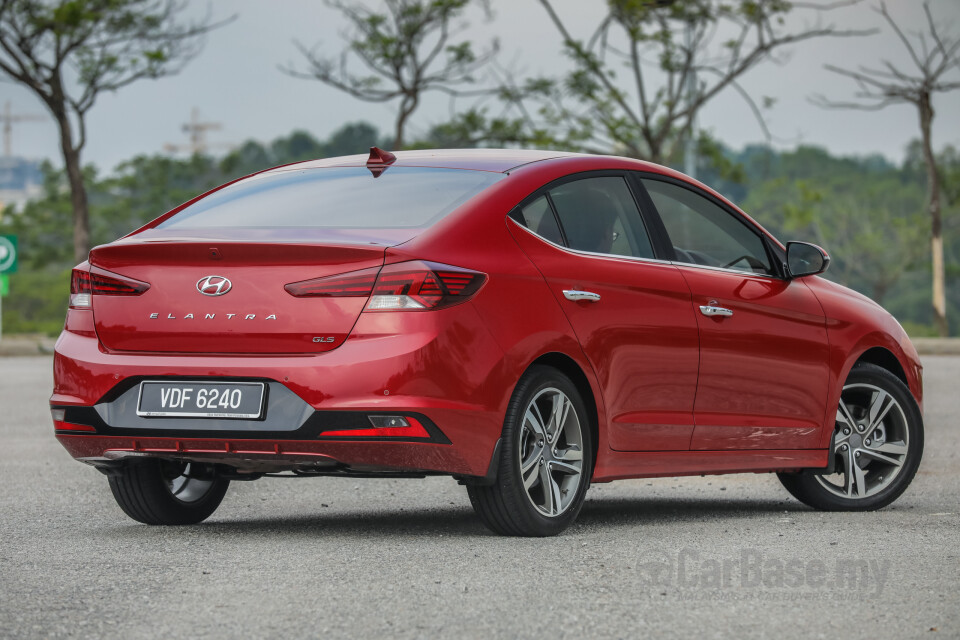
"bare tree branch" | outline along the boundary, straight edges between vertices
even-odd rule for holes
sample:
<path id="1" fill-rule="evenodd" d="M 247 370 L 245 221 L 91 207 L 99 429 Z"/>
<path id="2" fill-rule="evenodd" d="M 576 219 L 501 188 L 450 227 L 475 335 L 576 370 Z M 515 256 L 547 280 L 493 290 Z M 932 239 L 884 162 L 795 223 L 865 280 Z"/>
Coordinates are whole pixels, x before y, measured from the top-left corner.
<path id="1" fill-rule="evenodd" d="M 115 91 L 143 78 L 156 78 L 177 73 L 200 51 L 206 33 L 232 20 L 214 23 L 209 16 L 197 22 L 180 21 L 187 2 L 176 0 L 0 0 L 0 72 L 31 89 L 46 105 L 58 124 L 61 148 L 69 181 L 74 215 L 74 252 L 77 262 L 84 260 L 89 248 L 88 206 L 81 167 L 81 153 L 87 142 L 86 115 L 102 92 Z"/>
<path id="2" fill-rule="evenodd" d="M 464 13 L 471 0 L 379 0 L 385 10 L 378 12 L 357 3 L 344 0 L 324 0 L 327 6 L 340 12 L 350 22 L 351 30 L 343 35 L 349 46 L 339 59 L 339 64 L 298 42 L 293 43 L 307 63 L 306 72 L 290 64 L 280 66 L 281 71 L 296 78 L 314 79 L 363 101 L 382 102 L 400 99 L 394 134 L 394 148 L 402 148 L 407 120 L 416 109 L 424 93 L 434 91 L 454 96 L 481 95 L 492 91 L 488 89 L 464 89 L 468 85 L 476 85 L 474 74 L 486 68 L 499 48 L 495 40 L 485 52 L 476 55 L 469 41 L 454 41 L 460 30 L 453 27 L 452 22 Z M 350 56 L 357 58 L 370 75 L 360 75 L 350 71 Z M 490 7 L 482 3 L 488 16 Z"/>
<path id="3" fill-rule="evenodd" d="M 935 113 L 932 102 L 934 94 L 960 89 L 960 73 L 956 79 L 945 78 L 948 73 L 960 71 L 960 66 L 954 58 L 960 47 L 960 37 L 942 34 L 927 2 L 923 4 L 929 34 L 920 33 L 916 35 L 917 46 L 905 35 L 889 12 L 885 3 L 881 2 L 877 10 L 906 49 L 920 76 L 914 78 L 885 61 L 886 71 L 861 67 L 856 71 L 828 65 L 827 70 L 853 80 L 859 89 L 855 96 L 858 101 L 831 101 L 822 96 L 815 96 L 815 102 L 827 108 L 845 108 L 867 110 L 878 110 L 893 104 L 913 104 L 917 109 L 921 132 L 921 141 L 928 185 L 928 210 L 931 222 L 931 255 L 933 279 L 933 313 L 941 336 L 948 336 L 949 330 L 946 315 L 945 273 L 943 251 L 940 173 L 933 150 L 932 125 Z M 934 46 L 927 47 L 926 35 L 931 37 Z"/>
<path id="4" fill-rule="evenodd" d="M 825 3 L 785 3 L 778 0 L 758 0 L 743 4 L 709 0 L 688 0 L 672 2 L 634 2 L 630 0 L 608 0 L 609 13 L 584 42 L 574 39 L 552 0 L 539 0 L 561 37 L 576 67 L 565 83 L 565 92 L 596 117 L 596 132 L 654 161 L 664 162 L 690 130 L 697 113 L 728 87 L 745 98 L 752 113 L 761 121 L 763 115 L 738 80 L 764 61 L 776 61 L 776 53 L 813 38 L 869 35 L 874 30 L 842 30 L 830 25 L 816 25 L 792 30 L 782 18 L 791 11 L 823 12 L 856 4 L 861 0 L 841 0 Z M 551 113 L 553 126 L 562 128 L 566 122 L 575 122 L 572 112 Z M 622 61 L 629 70 L 629 87 L 620 84 L 614 71 Z M 689 96 L 687 79 L 695 74 L 701 77 Z M 615 28 L 622 32 L 614 46 L 608 32 Z M 721 33 L 733 33 L 730 39 L 719 43 Z M 761 123 L 765 137 L 770 137 L 769 127 Z M 646 74 L 647 67 L 653 67 L 660 73 Z"/>

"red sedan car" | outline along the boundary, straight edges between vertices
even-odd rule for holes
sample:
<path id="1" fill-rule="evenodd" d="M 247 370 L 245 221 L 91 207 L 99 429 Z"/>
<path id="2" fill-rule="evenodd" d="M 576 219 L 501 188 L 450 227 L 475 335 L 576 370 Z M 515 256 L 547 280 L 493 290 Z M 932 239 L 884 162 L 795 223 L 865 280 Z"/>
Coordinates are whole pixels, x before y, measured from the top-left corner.
<path id="1" fill-rule="evenodd" d="M 369 154 L 293 164 L 252 175 L 202 195 L 115 242 L 95 248 L 73 274 L 70 306 L 56 350 L 52 413 L 57 438 L 72 456 L 105 472 L 118 505 L 133 519 L 150 524 L 192 524 L 207 518 L 219 505 L 230 482 L 276 475 L 382 477 L 450 475 L 463 483 L 482 522 L 500 534 L 550 536 L 575 520 L 590 484 L 625 478 L 774 471 L 794 497 L 818 509 L 867 510 L 886 506 L 905 490 L 919 467 L 923 447 L 921 363 L 895 318 L 869 299 L 819 277 L 830 257 L 812 244 L 779 242 L 720 194 L 666 167 L 623 158 L 534 151 L 493 150 L 386 152 L 373 148 Z"/>

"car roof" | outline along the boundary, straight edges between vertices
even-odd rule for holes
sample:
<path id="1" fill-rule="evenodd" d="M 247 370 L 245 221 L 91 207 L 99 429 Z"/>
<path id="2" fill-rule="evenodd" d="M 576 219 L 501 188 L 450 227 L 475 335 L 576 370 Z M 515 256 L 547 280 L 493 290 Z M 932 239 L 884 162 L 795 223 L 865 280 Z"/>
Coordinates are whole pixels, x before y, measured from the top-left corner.
<path id="1" fill-rule="evenodd" d="M 522 165 L 549 159 L 582 156 L 588 155 L 568 152 L 518 149 L 430 149 L 393 152 L 397 159 L 390 166 L 399 166 L 462 169 L 498 172 L 505 172 Z M 365 166 L 369 157 L 368 154 L 353 155 L 314 160 L 278 167 L 273 171 L 295 169 Z"/>

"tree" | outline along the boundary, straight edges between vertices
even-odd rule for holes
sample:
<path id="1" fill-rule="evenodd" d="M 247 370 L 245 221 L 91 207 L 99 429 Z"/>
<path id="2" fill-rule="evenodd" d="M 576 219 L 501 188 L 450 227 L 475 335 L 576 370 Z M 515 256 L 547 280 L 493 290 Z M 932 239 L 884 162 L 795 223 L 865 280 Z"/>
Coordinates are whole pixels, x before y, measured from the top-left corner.
<path id="1" fill-rule="evenodd" d="M 419 105 L 424 93 L 435 91 L 453 95 L 473 94 L 468 88 L 476 82 L 475 74 L 489 62 L 497 49 L 496 41 L 485 53 L 477 54 L 468 40 L 454 41 L 458 29 L 451 24 L 465 13 L 471 0 L 383 0 L 384 12 L 375 11 L 347 0 L 325 0 L 327 6 L 337 9 L 348 19 L 353 31 L 346 35 L 348 46 L 339 58 L 329 58 L 295 41 L 295 45 L 306 59 L 307 71 L 300 71 L 289 66 L 282 67 L 283 71 L 295 77 L 315 79 L 361 100 L 372 102 L 400 101 L 395 122 L 393 148 L 403 148 L 408 121 Z M 350 71 L 350 53 L 358 59 L 365 72 Z"/>
<path id="2" fill-rule="evenodd" d="M 202 47 L 202 36 L 216 26 L 208 18 L 195 22 L 178 21 L 187 4 L 176 0 L 0 0 L 0 71 L 33 91 L 48 108 L 59 128 L 61 149 L 71 194 L 74 258 L 77 262 L 85 260 L 90 247 L 89 205 L 82 172 L 81 153 L 87 141 L 85 117 L 103 91 L 115 91 L 140 79 L 176 74 Z"/>
<path id="3" fill-rule="evenodd" d="M 819 11 L 854 4 L 860 0 L 841 1 L 822 6 L 773 0 L 608 0 L 608 12 L 587 41 L 577 40 L 568 28 L 550 0 L 539 0 L 563 39 L 566 54 L 572 59 L 575 69 L 560 81 L 538 80 L 508 84 L 506 94 L 517 104 L 530 99 L 543 105 L 538 109 L 520 109 L 533 127 L 541 126 L 534 121 L 540 116 L 560 132 L 557 137 L 585 150 L 615 151 L 661 163 L 677 158 L 682 141 L 690 140 L 696 116 L 702 108 L 725 89 L 733 89 L 743 96 L 765 133 L 766 127 L 759 105 L 738 82 L 745 74 L 763 62 L 776 59 L 773 55 L 786 46 L 822 36 L 840 36 L 867 33 L 860 31 L 842 31 L 826 24 L 791 30 L 785 20 L 794 12 Z M 616 76 L 621 68 L 627 70 L 625 83 Z M 730 34 L 724 42 L 716 42 L 719 34 Z"/>
<path id="4" fill-rule="evenodd" d="M 790 179 L 783 177 L 767 181 L 753 189 L 744 205 L 748 211 L 757 210 L 758 220 L 790 235 L 798 233 L 827 248 L 833 258 L 827 277 L 850 287 L 862 291 L 881 305 L 903 275 L 914 267 L 923 254 L 925 242 L 921 216 L 914 208 L 917 201 L 922 198 L 922 189 L 913 184 L 903 184 L 894 171 L 868 178 L 849 171 L 831 180 Z M 839 172 L 838 163 L 824 154 L 828 163 Z"/>
<path id="5" fill-rule="evenodd" d="M 932 301 L 935 322 L 940 336 L 950 335 L 946 312 L 946 291 L 942 223 L 940 174 L 933 148 L 931 128 L 935 113 L 932 105 L 933 95 L 960 89 L 960 37 L 942 33 L 930 10 L 929 3 L 924 1 L 923 7 L 927 21 L 927 33 L 917 33 L 912 42 L 901 29 L 888 11 L 885 3 L 881 2 L 877 10 L 897 36 L 907 52 L 914 69 L 907 71 L 887 60 L 880 61 L 881 67 L 860 67 L 854 70 L 828 65 L 828 70 L 852 79 L 858 87 L 854 102 L 835 102 L 818 95 L 816 100 L 826 107 L 878 110 L 894 104 L 910 104 L 916 108 L 919 119 L 923 155 L 927 178 L 927 204 L 931 227 Z"/>

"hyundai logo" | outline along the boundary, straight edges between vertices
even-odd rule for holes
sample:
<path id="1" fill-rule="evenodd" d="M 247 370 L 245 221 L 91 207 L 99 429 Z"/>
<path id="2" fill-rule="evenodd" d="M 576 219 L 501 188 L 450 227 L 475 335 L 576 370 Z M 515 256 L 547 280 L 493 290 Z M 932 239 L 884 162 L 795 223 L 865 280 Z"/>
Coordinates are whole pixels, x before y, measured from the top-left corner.
<path id="1" fill-rule="evenodd" d="M 201 294 L 209 296 L 219 296 L 228 293 L 232 287 L 231 281 L 225 277 L 216 275 L 211 275 L 200 279 L 197 283 L 197 289 Z"/>

